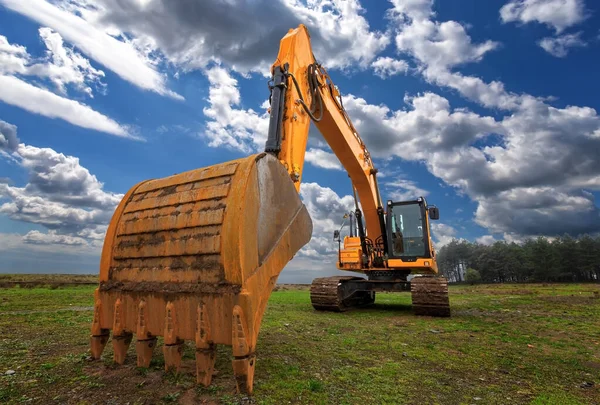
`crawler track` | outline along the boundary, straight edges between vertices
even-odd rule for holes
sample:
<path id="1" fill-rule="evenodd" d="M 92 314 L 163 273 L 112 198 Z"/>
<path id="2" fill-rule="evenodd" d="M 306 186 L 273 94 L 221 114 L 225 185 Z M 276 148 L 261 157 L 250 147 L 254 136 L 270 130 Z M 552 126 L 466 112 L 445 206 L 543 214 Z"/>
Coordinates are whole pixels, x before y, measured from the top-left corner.
<path id="1" fill-rule="evenodd" d="M 450 310 L 447 279 L 436 276 L 422 276 L 411 279 L 411 290 L 413 311 L 416 315 L 420 315 L 440 317 L 450 317 Z"/>
<path id="2" fill-rule="evenodd" d="M 343 287 L 345 282 L 351 280 L 360 280 L 363 278 L 348 276 L 336 276 L 332 277 L 318 278 L 313 280 L 310 291 L 311 303 L 316 310 L 341 312 L 346 311 L 354 307 L 358 307 L 373 304 L 375 293 L 367 291 L 353 291 Z"/>

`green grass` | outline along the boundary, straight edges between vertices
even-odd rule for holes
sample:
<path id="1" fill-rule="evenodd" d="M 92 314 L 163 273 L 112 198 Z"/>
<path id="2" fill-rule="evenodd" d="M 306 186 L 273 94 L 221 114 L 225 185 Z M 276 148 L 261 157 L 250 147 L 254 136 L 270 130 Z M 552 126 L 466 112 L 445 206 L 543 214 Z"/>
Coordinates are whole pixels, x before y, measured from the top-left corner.
<path id="1" fill-rule="evenodd" d="M 598 285 L 538 285 L 509 285 L 451 286 L 450 293 L 453 314 L 451 318 L 416 317 L 411 313 L 409 293 L 389 294 L 378 293 L 374 307 L 340 314 L 313 311 L 307 289 L 272 292 L 259 337 L 253 402 L 261 404 L 498 404 L 559 405 L 600 403 L 600 300 L 592 294 L 600 289 Z M 102 362 L 87 361 L 94 286 L 54 288 L 0 288 L 0 403 L 117 403 L 191 403 L 205 401 L 228 404 L 248 403 L 247 399 L 235 394 L 230 347 L 219 346 L 214 383 L 210 388 L 195 385 L 194 342 L 186 342 L 181 375 L 165 373 L 160 340 L 149 369 L 137 369 L 134 349 L 130 348 L 125 366 L 112 365 L 112 348 L 109 341 Z M 17 372 L 11 376 L 3 375 L 9 368 Z M 593 387 L 581 385 L 593 381 Z"/>

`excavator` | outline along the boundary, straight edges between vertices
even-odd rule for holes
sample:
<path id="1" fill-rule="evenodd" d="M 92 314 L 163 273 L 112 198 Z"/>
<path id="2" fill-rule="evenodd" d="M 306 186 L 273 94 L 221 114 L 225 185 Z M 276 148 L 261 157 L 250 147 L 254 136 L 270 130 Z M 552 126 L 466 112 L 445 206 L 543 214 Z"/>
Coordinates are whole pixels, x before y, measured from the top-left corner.
<path id="1" fill-rule="evenodd" d="M 313 56 L 308 28 L 301 24 L 281 38 L 279 53 L 271 69 L 269 127 L 264 151 L 246 157 L 161 178 L 141 181 L 126 193 L 114 212 L 105 237 L 99 265 L 99 284 L 94 293 L 94 307 L 90 341 L 92 359 L 100 359 L 112 333 L 113 362 L 123 364 L 134 336 L 138 367 L 148 367 L 158 340 L 162 336 L 165 371 L 180 372 L 184 342 L 194 342 L 197 383 L 207 386 L 212 383 L 217 345 L 231 346 L 233 373 L 238 393 L 252 394 L 258 335 L 269 297 L 283 268 L 312 237 L 313 222 L 299 195 L 310 122 L 314 123 L 350 177 L 355 201 L 351 231 L 342 241 L 339 230 L 333 233 L 339 247 L 337 268 L 364 275 L 316 278 L 310 288 L 310 299 L 314 310 L 342 312 L 372 304 L 378 291 L 411 291 L 413 312 L 417 315 L 450 316 L 447 281 L 439 274 L 430 232 L 430 220 L 439 219 L 439 208 L 427 204 L 423 196 L 411 201 L 382 203 L 372 157 L 344 109 L 340 93 L 323 66 Z"/>

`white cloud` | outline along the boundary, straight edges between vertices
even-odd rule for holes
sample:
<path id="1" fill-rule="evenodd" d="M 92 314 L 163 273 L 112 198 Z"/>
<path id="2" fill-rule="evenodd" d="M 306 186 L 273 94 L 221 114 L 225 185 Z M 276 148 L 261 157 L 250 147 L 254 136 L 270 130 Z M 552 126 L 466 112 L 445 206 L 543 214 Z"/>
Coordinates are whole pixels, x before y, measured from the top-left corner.
<path id="1" fill-rule="evenodd" d="M 65 48 L 61 36 L 48 28 L 40 28 L 39 33 L 47 48 L 46 56 L 42 58 L 33 58 L 23 46 L 10 44 L 6 37 L 0 35 L 0 100 L 4 102 L 24 109 L 30 112 L 52 118 L 60 118 L 74 125 L 132 139 L 140 139 L 128 129 L 110 118 L 77 101 L 56 94 L 46 89 L 27 82 L 18 76 L 31 76 L 41 79 L 47 79 L 54 83 L 60 93 L 66 95 L 67 91 L 66 86 L 71 83 L 79 90 L 85 92 L 88 96 L 92 96 L 92 87 L 105 86 L 99 79 L 104 76 L 103 72 L 92 67 L 89 61 L 71 49 Z"/>
<path id="2" fill-rule="evenodd" d="M 390 10 L 390 14 L 394 17 L 392 30 L 396 32 L 395 40 L 398 51 L 414 58 L 419 70 L 428 82 L 457 90 L 462 95 L 487 107 L 507 109 L 513 109 L 519 106 L 522 96 L 505 91 L 504 84 L 498 81 L 487 83 L 476 77 L 466 76 L 451 70 L 464 64 L 480 62 L 487 53 L 500 47 L 500 42 L 489 40 L 479 43 L 474 43 L 463 26 L 455 21 L 436 22 L 429 19 L 436 14 L 432 11 L 433 2 L 429 0 L 416 0 L 406 3 L 399 1 L 394 1 L 394 8 Z"/>
<path id="3" fill-rule="evenodd" d="M 0 251 L 5 259 L 0 265 L 2 271 L 19 272 L 27 272 L 27 268 L 22 266 L 30 266 L 30 272 L 49 273 L 55 272 L 66 273 L 64 265 L 69 262 L 74 262 L 78 264 L 75 269 L 77 273 L 84 269 L 80 265 L 91 260 L 94 265 L 90 268 L 97 272 L 97 263 L 101 250 L 101 245 L 88 243 L 84 244 L 77 244 L 75 239 L 70 241 L 75 243 L 59 243 L 61 238 L 63 242 L 68 242 L 70 240 L 56 235 L 53 230 L 46 233 L 38 231 L 32 231 L 24 235 L 13 233 L 0 233 Z M 17 268 L 8 267 L 12 263 L 20 263 Z M 43 267 L 39 267 L 39 263 L 44 263 Z M 12 254 L 13 259 L 9 260 Z"/>
<path id="4" fill-rule="evenodd" d="M 511 235 L 511 240 L 519 239 L 519 237 L 540 235 L 555 236 L 567 233 L 575 236 L 587 233 L 596 233 L 600 228 L 600 210 L 596 205 L 592 194 L 566 185 L 559 188 L 545 186 L 527 187 L 520 187 L 501 192 L 493 197 L 481 198 L 475 216 L 475 222 L 494 233 L 504 233 L 505 239 L 509 240 L 506 235 Z"/>
<path id="5" fill-rule="evenodd" d="M 56 233 L 56 231 L 48 231 L 47 233 L 43 233 L 39 231 L 36 230 L 28 232 L 23 238 L 23 241 L 28 244 L 51 245 L 65 245 L 84 246 L 88 244 L 88 243 L 85 239 L 68 235 L 61 235 Z"/>
<path id="6" fill-rule="evenodd" d="M 69 42 L 77 46 L 80 51 L 114 72 L 122 78 L 143 89 L 150 90 L 162 95 L 166 95 L 179 99 L 184 99 L 166 87 L 166 79 L 147 60 L 145 56 L 141 55 L 132 45 L 118 40 L 97 28 L 84 19 L 43 0 L 31 0 L 27 1 L 15 0 L 0 0 L 0 4 L 10 9 L 26 16 L 42 25 L 53 29 Z"/>
<path id="7" fill-rule="evenodd" d="M 415 182 L 411 180 L 397 178 L 393 181 L 382 183 L 388 191 L 389 198 L 390 198 L 394 201 L 399 201 L 414 200 L 419 197 L 425 197 L 429 195 L 429 191 L 423 189 L 417 186 Z"/>
<path id="8" fill-rule="evenodd" d="M 374 157 L 387 158 L 397 156 L 407 160 L 427 160 L 436 152 L 450 151 L 454 149 L 469 144 L 494 132 L 501 131 L 501 126 L 491 117 L 483 117 L 463 109 L 451 110 L 448 100 L 434 93 L 427 92 L 413 97 L 406 96 L 404 100 L 409 109 L 392 111 L 385 105 L 371 105 L 364 99 L 349 95 L 344 97 L 344 105 L 349 115 L 371 153 Z"/>
<path id="9" fill-rule="evenodd" d="M 66 95 L 67 93 L 66 85 L 72 83 L 80 90 L 86 93 L 88 96 L 93 97 L 93 91 L 89 84 L 97 86 L 106 86 L 99 80 L 104 76 L 104 72 L 96 69 L 92 67 L 88 59 L 84 58 L 78 53 L 69 48 L 65 48 L 62 37 L 58 33 L 53 31 L 50 28 L 44 27 L 39 29 L 39 33 L 47 48 L 47 59 L 51 62 L 47 63 L 38 63 L 28 66 L 24 74 L 49 78 L 56 86 L 59 92 Z"/>
<path id="10" fill-rule="evenodd" d="M 371 32 L 366 18 L 360 15 L 365 11 L 358 0 L 351 0 L 343 2 L 324 0 L 309 1 L 304 4 L 294 0 L 285 0 L 286 5 L 290 8 L 293 14 L 298 16 L 300 21 L 305 21 L 311 33 L 311 41 L 319 60 L 331 69 L 336 68 L 345 68 L 355 64 L 366 69 L 375 56 L 389 44 L 389 38 L 382 32 Z"/>
<path id="11" fill-rule="evenodd" d="M 475 220 L 491 232 L 519 236 L 570 232 L 575 234 L 598 226 L 598 212 L 591 194 L 581 192 L 581 188 L 599 190 L 600 167 L 593 155 L 600 146 L 600 122 L 596 111 L 590 108 L 571 106 L 560 108 L 552 107 L 541 98 L 509 92 L 501 81 L 486 82 L 477 77 L 464 75 L 452 70 L 464 64 L 481 61 L 485 54 L 499 45 L 494 41 L 473 42 L 462 25 L 453 21 L 439 23 L 428 19 L 434 15 L 431 9 L 432 1 L 413 1 L 398 3 L 393 19 L 397 25 L 396 43 L 399 51 L 412 57 L 426 80 L 439 85 L 456 89 L 464 96 L 485 106 L 510 111 L 505 117 L 482 116 L 463 108 L 453 109 L 447 99 L 431 92 L 405 97 L 406 109 L 393 110 L 383 104 L 375 105 L 351 94 L 344 96 L 344 104 L 354 124 L 374 157 L 386 159 L 396 156 L 406 160 L 423 162 L 431 173 L 478 203 Z M 546 189 L 556 187 L 564 200 L 577 202 L 577 208 L 553 202 L 545 196 Z M 403 181 L 396 197 L 406 198 L 422 190 L 414 183 Z M 534 201 L 538 196 L 540 203 L 520 206 L 521 193 L 510 190 L 526 190 Z M 231 89 L 220 91 L 229 95 L 227 105 L 241 103 L 234 82 Z M 573 218 L 578 209 L 583 209 L 590 222 L 587 226 Z M 438 232 L 444 232 L 437 242 L 445 243 L 455 230 L 439 227 Z M 236 141 L 248 142 L 247 130 Z M 226 76 L 220 83 L 229 83 Z M 548 222 L 549 215 L 556 219 Z M 531 222 L 526 218 L 538 218 Z M 313 160 L 312 152 L 307 159 Z"/>
<path id="12" fill-rule="evenodd" d="M 405 128 L 407 123 L 397 121 L 398 117 L 406 117 L 407 113 L 390 111 L 385 106 L 368 106 L 363 104 L 351 117 L 358 117 L 367 128 L 358 128 L 362 133 L 382 133 L 380 144 L 366 141 L 367 145 L 375 145 L 378 150 L 396 154 L 404 159 L 424 161 L 430 172 L 469 196 L 478 203 L 475 220 L 493 232 L 503 232 L 513 238 L 561 233 L 580 234 L 600 227 L 599 211 L 592 194 L 584 190 L 600 190 L 600 165 L 595 153 L 600 147 L 600 118 L 593 108 L 572 106 L 557 108 L 549 105 L 544 99 L 525 94 L 517 94 L 507 91 L 500 80 L 487 83 L 478 77 L 466 76 L 452 70 L 461 62 L 477 62 L 489 47 L 474 45 L 460 24 L 451 21 L 441 23 L 428 20 L 434 16 L 430 1 L 413 1 L 407 6 L 398 2 L 395 12 L 398 50 L 409 54 L 420 64 L 423 77 L 432 83 L 458 90 L 462 95 L 487 107 L 507 110 L 511 113 L 498 120 L 481 121 L 483 117 L 473 114 L 460 131 L 464 136 L 446 146 L 430 142 L 434 135 L 447 128 L 449 106 L 444 100 L 430 101 L 430 108 L 422 108 L 432 113 L 421 115 L 428 118 L 438 112 L 444 112 L 441 120 L 421 119 L 412 129 L 418 141 L 405 139 L 397 135 L 403 130 L 390 131 L 389 128 Z M 475 133 L 481 137 L 490 133 L 494 134 L 477 146 L 473 142 Z M 441 35 L 440 30 L 447 23 L 454 35 Z M 449 49 L 463 49 L 459 56 L 450 57 Z M 447 38 L 438 45 L 436 36 Z M 556 190 L 552 199 L 548 194 L 549 190 Z M 540 2 L 524 2 L 530 6 Z"/>
<path id="13" fill-rule="evenodd" d="M 140 139 L 136 136 L 131 134 L 130 130 L 108 117 L 79 102 L 61 97 L 49 91 L 39 88 L 13 76 L 0 75 L 0 100 L 4 102 L 24 109 L 32 113 L 43 115 L 50 118 L 60 118 L 74 125 L 132 139 Z"/>
<path id="14" fill-rule="evenodd" d="M 114 209 L 123 196 L 105 192 L 102 183 L 86 168 L 81 165 L 77 157 L 61 154 L 50 148 L 38 148 L 33 146 L 21 144 L 17 151 L 21 166 L 29 172 L 29 182 L 25 190 L 30 194 L 49 195 L 51 200 L 77 207 L 92 207 L 104 209 Z"/>
<path id="15" fill-rule="evenodd" d="M 389 10 L 389 13 L 403 19 L 407 17 L 416 20 L 424 20 L 429 18 L 433 15 L 432 8 L 434 0 L 389 0 L 393 4 L 393 8 Z"/>
<path id="16" fill-rule="evenodd" d="M 333 241 L 333 234 L 334 230 L 338 230 L 342 224 L 344 214 L 353 209 L 354 205 L 353 197 L 349 195 L 341 197 L 331 189 L 327 187 L 323 187 L 316 183 L 302 183 L 300 190 L 300 194 L 303 202 L 306 206 L 313 222 L 313 232 L 311 241 L 298 252 L 299 256 L 305 257 L 319 261 L 330 261 L 334 264 L 338 249 L 337 243 Z M 347 220 L 345 229 L 346 233 L 348 229 Z"/>
<path id="17" fill-rule="evenodd" d="M 251 109 L 237 109 L 233 107 L 240 105 L 241 101 L 238 83 L 225 68 L 214 66 L 206 71 L 210 86 L 208 102 L 210 106 L 203 109 L 203 113 L 209 120 L 206 124 L 206 131 L 200 135 L 207 139 L 210 147 L 226 147 L 248 153 L 263 149 L 267 138 L 269 115 L 264 104 L 265 111 L 260 114 Z"/>
<path id="18" fill-rule="evenodd" d="M 17 135 L 17 128 L 13 125 L 2 120 L 0 120 L 0 152 L 11 153 L 17 150 L 20 141 Z"/>
<path id="19" fill-rule="evenodd" d="M 384 158 L 396 156 L 409 161 L 423 161 L 431 173 L 478 203 L 475 220 L 495 234 L 505 232 L 524 235 L 550 234 L 569 232 L 575 234 L 600 228 L 600 219 L 592 194 L 580 192 L 582 188 L 600 190 L 600 162 L 596 156 L 600 146 L 600 118 L 594 109 L 582 107 L 555 108 L 530 97 L 523 97 L 518 110 L 500 120 L 475 114 L 461 109 L 452 111 L 447 100 L 431 92 L 420 96 L 406 99 L 410 109 L 393 111 L 384 105 L 370 105 L 363 99 L 347 96 L 344 103 L 352 120 L 374 156 Z M 558 204 L 546 196 L 547 190 L 556 189 L 556 197 L 574 204 Z M 404 182 L 405 189 L 414 189 L 408 194 L 414 194 L 416 185 Z M 524 195 L 517 190 L 527 189 L 528 204 L 523 205 Z"/>
<path id="20" fill-rule="evenodd" d="M 403 60 L 399 60 L 388 57 L 380 57 L 371 64 L 371 66 L 374 70 L 374 74 L 384 79 L 401 73 L 405 73 L 408 71 L 409 67 L 408 63 Z"/>
<path id="21" fill-rule="evenodd" d="M 493 235 L 483 235 L 483 236 L 476 238 L 475 242 L 479 244 L 485 245 L 487 246 L 492 245 L 497 241 L 494 237 Z"/>
<path id="22" fill-rule="evenodd" d="M 49 148 L 40 148 L 20 143 L 12 155 L 19 166 L 28 173 L 28 183 L 21 187 L 0 183 L 0 213 L 12 219 L 42 226 L 46 231 L 33 230 L 22 237 L 23 244 L 78 246 L 97 253 L 114 210 L 124 195 L 105 191 L 102 183 L 82 165 L 77 157 L 61 154 Z"/>
<path id="23" fill-rule="evenodd" d="M 10 44 L 5 36 L 0 35 L 0 74 L 4 74 L 23 73 L 26 69 L 25 65 L 27 61 L 28 55 L 26 48 L 19 45 Z"/>
<path id="24" fill-rule="evenodd" d="M 454 21 L 436 22 L 426 19 L 415 18 L 415 16 L 407 15 L 412 18 L 410 23 L 402 25 L 402 29 L 396 35 L 395 41 L 398 51 L 408 53 L 423 64 L 440 68 L 449 68 L 467 63 L 480 61 L 486 53 L 497 48 L 499 43 L 489 40 L 479 44 L 473 44 L 470 37 L 462 25 Z"/>
<path id="25" fill-rule="evenodd" d="M 312 164 L 313 166 L 326 169 L 343 170 L 342 166 L 339 161 L 336 155 L 332 153 L 321 149 L 315 148 L 311 148 L 306 151 L 305 157 L 305 161 Z"/>
<path id="26" fill-rule="evenodd" d="M 61 9 L 54 7 L 55 25 L 65 31 L 75 22 L 79 25 L 70 30 L 85 32 L 85 45 L 95 50 L 108 41 L 104 36 L 106 32 L 116 37 L 126 36 L 130 48 L 145 56 L 154 54 L 159 61 L 163 59 L 184 70 L 203 69 L 213 62 L 221 63 L 240 73 L 257 72 L 266 74 L 275 57 L 273 52 L 278 49 L 280 40 L 290 28 L 294 28 L 303 23 L 309 28 L 313 45 L 320 61 L 330 68 L 368 67 L 377 54 L 389 44 L 390 38 L 384 33 L 371 30 L 358 0 L 343 1 L 313 0 L 306 2 L 294 0 L 260 0 L 249 2 L 235 2 L 215 0 L 204 0 L 200 6 L 196 0 L 174 0 L 167 3 L 158 1 L 142 2 L 135 0 L 100 0 L 91 4 L 84 0 L 57 0 Z M 18 0 L 1 0 L 47 25 L 49 20 L 44 9 L 36 10 L 34 6 L 17 5 Z M 104 65 L 117 71 L 115 61 Z M 72 13 L 79 13 L 81 17 L 75 17 Z M 92 29 L 84 28 L 84 23 Z M 82 49 L 84 44 L 77 44 Z"/>
<path id="27" fill-rule="evenodd" d="M 587 18 L 587 12 L 585 8 L 584 0 L 511 0 L 500 9 L 500 14 L 501 18 L 504 23 L 513 22 L 519 22 L 525 24 L 535 22 L 546 25 L 554 29 L 558 35 L 566 29 L 579 23 Z"/>
<path id="28" fill-rule="evenodd" d="M 561 36 L 553 37 L 546 37 L 539 41 L 539 46 L 543 48 L 547 52 L 553 56 L 562 58 L 566 56 L 571 48 L 578 47 L 583 47 L 587 46 L 587 43 L 581 39 L 581 31 L 573 34 L 566 34 Z"/>
<path id="29" fill-rule="evenodd" d="M 504 110 L 513 110 L 519 108 L 523 100 L 534 98 L 531 96 L 526 96 L 513 93 L 506 90 L 504 84 L 499 81 L 484 82 L 482 79 L 472 76 L 466 76 L 456 72 L 452 72 L 444 68 L 438 69 L 435 67 L 428 67 L 422 71 L 424 78 L 430 82 L 440 86 L 452 88 L 468 99 L 472 100 L 488 108 L 498 108 Z"/>
<path id="30" fill-rule="evenodd" d="M 435 248 L 438 251 L 444 246 L 456 239 L 456 229 L 449 225 L 440 222 L 432 221 L 430 226 L 431 226 L 432 237 Z"/>

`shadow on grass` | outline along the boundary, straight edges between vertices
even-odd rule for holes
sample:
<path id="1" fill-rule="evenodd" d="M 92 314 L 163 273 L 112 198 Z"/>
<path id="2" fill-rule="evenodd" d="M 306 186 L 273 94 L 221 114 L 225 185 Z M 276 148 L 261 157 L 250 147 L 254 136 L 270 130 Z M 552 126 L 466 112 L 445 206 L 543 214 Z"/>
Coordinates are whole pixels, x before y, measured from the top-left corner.
<path id="1" fill-rule="evenodd" d="M 408 314 L 412 313 L 412 305 L 397 304 L 385 303 L 379 303 L 375 303 L 370 305 L 366 307 L 361 308 L 358 310 L 366 311 L 390 312 Z"/>

